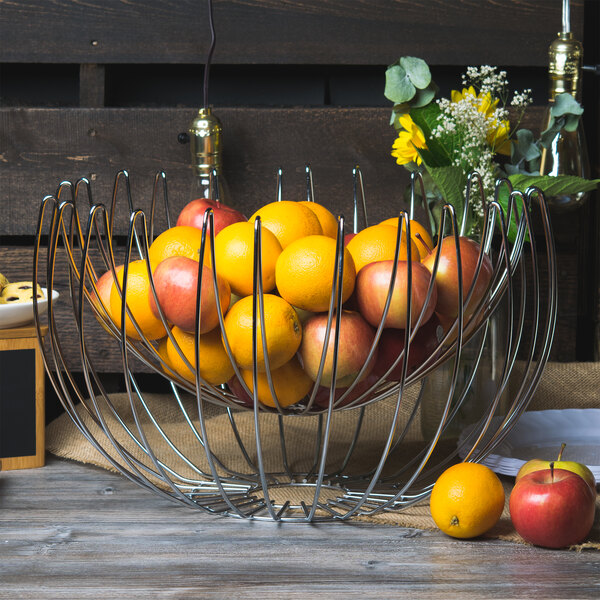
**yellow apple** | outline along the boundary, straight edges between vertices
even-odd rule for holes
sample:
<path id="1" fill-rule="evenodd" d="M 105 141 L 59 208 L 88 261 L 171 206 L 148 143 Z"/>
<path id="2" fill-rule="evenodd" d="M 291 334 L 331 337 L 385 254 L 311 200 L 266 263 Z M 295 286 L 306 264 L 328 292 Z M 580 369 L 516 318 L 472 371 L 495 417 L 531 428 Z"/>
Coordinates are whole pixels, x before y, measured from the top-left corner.
<path id="1" fill-rule="evenodd" d="M 596 491 L 596 483 L 595 478 L 591 470 L 584 464 L 573 461 L 562 460 L 562 454 L 567 444 L 562 443 L 557 460 L 553 461 L 534 459 L 528 461 L 523 464 L 517 473 L 515 483 L 525 475 L 532 472 L 551 468 L 549 467 L 552 462 L 555 469 L 561 469 L 570 471 L 575 473 L 584 479 L 590 486 L 595 493 Z"/>

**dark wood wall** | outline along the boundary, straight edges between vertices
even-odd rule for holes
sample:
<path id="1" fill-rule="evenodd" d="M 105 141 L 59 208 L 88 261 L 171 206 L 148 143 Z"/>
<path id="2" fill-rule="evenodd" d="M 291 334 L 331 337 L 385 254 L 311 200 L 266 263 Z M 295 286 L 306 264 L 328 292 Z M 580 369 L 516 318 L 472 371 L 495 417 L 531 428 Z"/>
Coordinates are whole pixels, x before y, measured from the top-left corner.
<path id="1" fill-rule="evenodd" d="M 506 68 L 513 88 L 532 87 L 536 106 L 529 111 L 527 125 L 538 129 L 546 93 L 547 47 L 561 26 L 560 0 L 423 0 L 312 0 L 297 2 L 262 0 L 214 0 L 217 42 L 210 79 L 209 100 L 224 126 L 224 163 L 233 203 L 247 214 L 274 197 L 277 167 L 284 169 L 284 196 L 294 200 L 305 196 L 305 164 L 313 166 L 316 199 L 350 218 L 352 201 L 352 168 L 358 163 L 364 175 L 370 216 L 385 217 L 400 206 L 408 175 L 389 155 L 395 132 L 389 127 L 390 104 L 383 96 L 385 67 L 404 54 L 426 58 L 443 93 L 460 86 L 460 74 L 467 65 L 493 64 Z M 202 103 L 203 64 L 210 40 L 205 3 L 191 0 L 26 0 L 0 3 L 0 269 L 12 279 L 27 278 L 31 272 L 31 250 L 40 200 L 63 180 L 87 176 L 92 182 L 95 201 L 109 202 L 115 173 L 125 167 L 130 173 L 135 206 L 147 209 L 156 170 L 166 170 L 173 213 L 187 202 L 190 177 L 189 147 L 178 139 Z M 559 255 L 560 315 L 552 358 L 563 361 L 598 358 L 599 284 L 597 195 L 582 209 L 554 220 Z M 586 46 L 586 64 L 600 63 L 597 37 L 598 3 L 586 0 L 571 1 L 573 32 Z M 584 83 L 588 138 L 595 177 L 599 176 L 598 78 L 586 71 Z M 112 349 L 100 345 L 95 350 L 100 370 L 120 371 L 120 359 Z M 65 298 L 58 317 L 66 331 L 74 330 Z M 67 285 L 66 270 L 58 265 L 57 286 Z M 126 214 L 116 225 L 117 238 L 126 232 Z M 66 352 L 77 355 L 76 338 Z"/>

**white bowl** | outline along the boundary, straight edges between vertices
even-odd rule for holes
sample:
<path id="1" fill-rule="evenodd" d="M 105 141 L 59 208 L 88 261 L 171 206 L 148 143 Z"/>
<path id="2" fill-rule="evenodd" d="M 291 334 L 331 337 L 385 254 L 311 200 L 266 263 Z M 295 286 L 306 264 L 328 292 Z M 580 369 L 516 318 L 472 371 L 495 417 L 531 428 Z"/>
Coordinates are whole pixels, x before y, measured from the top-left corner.
<path id="1" fill-rule="evenodd" d="M 9 304 L 0 304 L 0 329 L 13 328 L 31 324 L 34 320 L 33 300 L 28 302 Z M 42 299 L 38 299 L 38 311 L 40 315 L 46 313 L 48 301 L 46 288 L 42 288 L 45 297 Z M 60 294 L 55 290 L 52 290 L 52 300 L 56 301 Z"/>

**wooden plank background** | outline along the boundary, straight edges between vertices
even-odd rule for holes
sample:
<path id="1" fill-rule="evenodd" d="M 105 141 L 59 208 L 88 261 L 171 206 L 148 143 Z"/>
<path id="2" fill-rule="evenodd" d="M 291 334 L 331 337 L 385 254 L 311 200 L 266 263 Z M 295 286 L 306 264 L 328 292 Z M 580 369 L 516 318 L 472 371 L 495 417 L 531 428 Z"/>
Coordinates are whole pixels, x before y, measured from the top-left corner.
<path id="1" fill-rule="evenodd" d="M 404 53 L 420 56 L 432 64 L 489 64 L 546 66 L 546 49 L 561 24 L 561 2 L 541 0 L 459 0 L 450 2 L 442 0 L 304 0 L 300 3 L 271 0 L 214 0 L 214 16 L 219 38 L 213 61 L 217 64 L 311 64 L 336 65 L 389 64 Z M 51 2 L 32 0 L 3 3 L 0 22 L 0 62 L 82 63 L 203 63 L 209 40 L 205 3 L 194 0 L 58 0 Z M 583 29 L 583 0 L 571 0 L 573 31 L 581 40 Z"/>
<path id="2" fill-rule="evenodd" d="M 519 89 L 530 82 L 538 95 L 524 126 L 539 128 L 546 87 L 547 47 L 561 25 L 561 1 L 536 0 L 458 0 L 454 3 L 443 0 L 310 0 L 299 2 L 264 0 L 214 0 L 217 43 L 214 60 L 215 97 L 226 100 L 214 110 L 224 123 L 224 165 L 234 204 L 248 215 L 275 195 L 276 168 L 284 168 L 284 196 L 295 200 L 305 197 L 305 164 L 313 167 L 316 199 L 349 218 L 352 210 L 352 169 L 357 163 L 363 171 L 371 221 L 384 218 L 398 208 L 409 176 L 388 154 L 395 135 L 389 124 L 390 105 L 383 97 L 385 66 L 405 54 L 426 58 L 441 86 L 460 86 L 459 75 L 467 64 L 495 64 L 509 68 Z M 92 181 L 95 201 L 109 202 L 116 171 L 129 169 L 135 206 L 148 209 L 154 173 L 163 168 L 168 175 L 171 210 L 175 213 L 188 201 L 189 146 L 178 141 L 199 105 L 200 78 L 209 38 L 205 4 L 188 0 L 20 0 L 0 3 L 0 270 L 10 264 L 11 278 L 28 278 L 39 203 L 44 195 L 54 193 L 59 182 L 86 176 Z M 591 200 L 582 210 L 552 219 L 559 253 L 560 317 L 552 357 L 556 360 L 587 360 L 600 357 L 600 245 L 596 233 L 600 225 L 600 212 Z M 598 60 L 597 3 L 589 0 L 571 1 L 571 20 L 575 36 L 584 41 L 590 61 Z M 586 75 L 586 123 L 591 124 L 589 143 L 593 172 L 600 177 L 599 115 L 592 110 L 598 102 L 598 80 Z M 64 297 L 58 318 L 61 326 L 73 339 L 64 352 L 73 359 L 78 355 L 74 325 Z M 94 348 L 101 371 L 121 370 L 119 360 L 108 343 Z M 126 233 L 127 213 L 121 201 L 115 232 L 120 237 Z M 60 266 L 56 281 L 67 290 L 67 272 Z M 157 228 L 166 226 L 161 216 Z"/>

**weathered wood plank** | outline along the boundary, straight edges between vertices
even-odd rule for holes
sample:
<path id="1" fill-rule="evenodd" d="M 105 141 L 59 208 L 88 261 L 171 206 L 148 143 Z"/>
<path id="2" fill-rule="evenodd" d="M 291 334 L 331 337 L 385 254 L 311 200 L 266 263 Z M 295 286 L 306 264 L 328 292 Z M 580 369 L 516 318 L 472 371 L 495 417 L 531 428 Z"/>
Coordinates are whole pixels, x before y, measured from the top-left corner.
<path id="1" fill-rule="evenodd" d="M 188 109 L 32 109 L 0 108 L 0 155 L 3 163 L 0 178 L 3 200 L 0 204 L 0 235 L 34 235 L 39 203 L 46 194 L 53 194 L 62 179 L 74 181 L 85 175 L 92 181 L 94 202 L 110 203 L 115 175 L 119 169 L 129 169 L 134 207 L 149 210 L 155 172 L 163 168 L 167 173 L 172 214 L 176 215 L 188 200 L 191 177 L 189 146 L 178 143 L 177 134 L 185 130 L 196 111 Z M 402 195 L 409 180 L 408 171 L 396 164 L 390 153 L 395 134 L 389 123 L 390 110 L 386 108 L 224 108 L 215 111 L 224 125 L 224 168 L 234 205 L 249 216 L 262 204 L 275 198 L 277 167 L 284 168 L 284 196 L 290 199 L 304 199 L 306 192 L 305 164 L 310 163 L 314 174 L 316 200 L 328 206 L 337 214 L 352 215 L 352 169 L 357 163 L 361 167 L 365 182 L 370 220 L 383 219 L 402 205 Z M 120 199 L 121 210 L 115 224 L 115 234 L 125 234 L 128 226 L 127 204 Z M 524 126 L 537 129 L 541 120 L 540 107 L 529 110 Z M 166 223 L 161 215 L 159 227 Z"/>
<path id="2" fill-rule="evenodd" d="M 105 88 L 105 69 L 104 65 L 94 64 L 80 64 L 79 106 L 83 107 L 98 108 L 104 106 Z"/>
<path id="3" fill-rule="evenodd" d="M 561 3 L 542 0 L 482 0 L 478 2 L 434 0 L 415 2 L 407 0 L 309 0 L 302 2 L 279 2 L 271 0 L 221 0 L 213 3 L 218 40 L 214 61 L 223 64 L 311 64 L 386 65 L 404 54 L 424 57 L 432 64 L 458 64 L 547 65 L 547 44 L 555 37 L 561 23 Z M 129 63 L 203 63 L 209 44 L 206 4 L 190 0 L 92 0 L 59 0 L 52 2 L 26 1 L 3 3 L 0 15 L 0 62 Z M 571 0 L 571 22 L 576 38 L 583 39 L 584 0 Z"/>
<path id="4" fill-rule="evenodd" d="M 129 598 L 133 599 L 204 598 L 346 598 L 401 597 L 438 599 L 455 598 L 591 598 L 596 596 L 599 564 L 595 554 L 548 550 L 494 540 L 455 540 L 439 532 L 357 523 L 337 523 L 310 525 L 280 525 L 218 517 L 177 506 L 159 498 L 116 475 L 96 468 L 50 457 L 44 469 L 3 473 L 0 489 L 0 527 L 3 533 L 0 548 L 0 599 L 36 600 Z"/>

